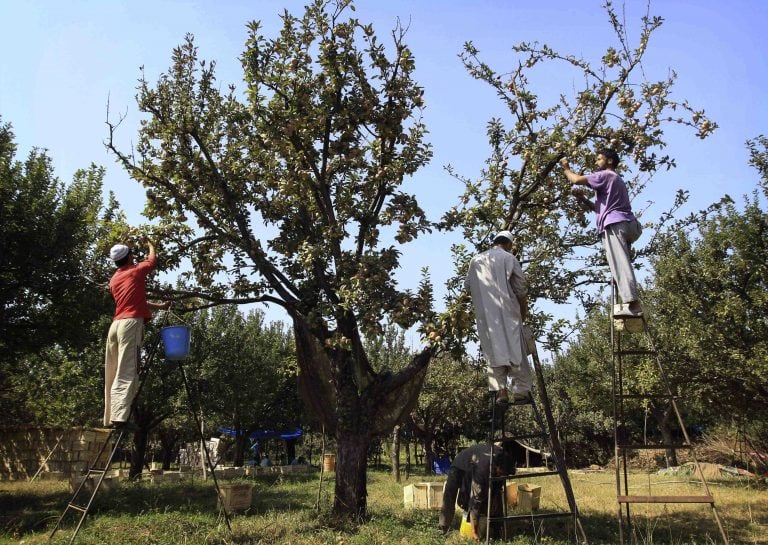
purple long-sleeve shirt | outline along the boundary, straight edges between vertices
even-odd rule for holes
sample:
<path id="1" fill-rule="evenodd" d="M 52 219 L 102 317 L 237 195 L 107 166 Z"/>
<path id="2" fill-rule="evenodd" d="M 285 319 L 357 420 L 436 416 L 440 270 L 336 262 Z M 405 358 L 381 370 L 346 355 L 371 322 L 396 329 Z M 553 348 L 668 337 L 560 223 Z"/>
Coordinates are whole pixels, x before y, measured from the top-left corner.
<path id="1" fill-rule="evenodd" d="M 589 186 L 595 191 L 595 209 L 598 234 L 602 233 L 607 226 L 612 224 L 636 219 L 632 212 L 628 192 L 625 184 L 621 177 L 611 170 L 603 170 L 586 175 Z"/>

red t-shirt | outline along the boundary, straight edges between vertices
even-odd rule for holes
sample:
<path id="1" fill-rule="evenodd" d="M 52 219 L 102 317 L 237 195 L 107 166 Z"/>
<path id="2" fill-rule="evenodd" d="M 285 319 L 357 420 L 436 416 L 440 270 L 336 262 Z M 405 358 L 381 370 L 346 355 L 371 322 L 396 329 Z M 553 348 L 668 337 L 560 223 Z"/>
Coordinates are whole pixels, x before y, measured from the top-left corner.
<path id="1" fill-rule="evenodd" d="M 156 258 L 152 257 L 138 264 L 123 265 L 115 272 L 109 283 L 109 289 L 116 303 L 116 308 L 114 320 L 126 318 L 142 318 L 146 321 L 151 318 L 151 311 L 147 303 L 146 288 L 146 278 L 155 266 Z"/>

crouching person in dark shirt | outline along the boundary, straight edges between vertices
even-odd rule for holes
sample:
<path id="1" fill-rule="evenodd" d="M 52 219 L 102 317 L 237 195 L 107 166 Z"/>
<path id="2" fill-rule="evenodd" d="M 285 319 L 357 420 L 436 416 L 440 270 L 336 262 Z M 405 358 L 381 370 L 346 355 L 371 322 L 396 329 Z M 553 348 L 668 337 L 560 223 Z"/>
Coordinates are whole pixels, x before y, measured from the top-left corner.
<path id="1" fill-rule="evenodd" d="M 463 449 L 454 459 L 449 470 L 443 496 L 443 501 L 439 521 L 439 527 L 445 534 L 449 531 L 454 516 L 456 503 L 469 514 L 472 536 L 475 540 L 479 540 L 478 524 L 481 515 L 487 513 L 488 489 L 490 481 L 491 448 L 486 443 Z M 499 446 L 493 445 L 493 456 L 494 476 L 513 475 L 516 469 L 514 459 Z M 491 514 L 500 513 L 502 481 L 493 482 Z"/>

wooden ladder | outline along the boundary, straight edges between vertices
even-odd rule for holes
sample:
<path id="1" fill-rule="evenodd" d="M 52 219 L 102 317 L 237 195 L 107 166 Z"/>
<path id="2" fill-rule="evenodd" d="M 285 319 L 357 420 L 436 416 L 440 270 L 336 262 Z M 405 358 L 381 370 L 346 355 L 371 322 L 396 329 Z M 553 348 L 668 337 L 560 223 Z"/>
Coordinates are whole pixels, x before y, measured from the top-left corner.
<path id="1" fill-rule="evenodd" d="M 536 380 L 536 394 L 533 390 L 529 399 L 521 403 L 514 403 L 509 407 L 530 407 L 538 429 L 526 434 L 506 435 L 504 413 L 497 414 L 496 392 L 492 392 L 491 427 L 490 435 L 491 469 L 488 491 L 488 509 L 486 519 L 486 544 L 490 543 L 491 522 L 500 522 L 503 528 L 504 538 L 507 539 L 506 521 L 534 521 L 538 519 L 565 517 L 572 517 L 576 543 L 588 544 L 587 538 L 580 520 L 578 509 L 564 459 L 564 452 L 560 443 L 556 426 L 546 388 L 534 337 L 530 329 L 524 325 L 524 334 L 527 350 L 532 359 Z M 568 505 L 568 511 L 547 512 L 510 515 L 507 510 L 506 499 L 506 490 L 507 480 L 511 478 L 520 479 L 538 478 L 558 474 Z M 514 475 L 495 477 L 493 473 L 493 443 L 498 442 L 515 442 L 526 441 L 539 438 L 548 447 L 555 464 L 555 470 L 540 472 L 522 472 L 516 471 Z M 501 516 L 491 516 L 491 507 L 492 483 L 501 481 L 504 500 L 501 502 L 503 507 Z M 544 414 L 544 420 L 536 400 L 537 396 Z"/>
<path id="2" fill-rule="evenodd" d="M 615 283 L 612 290 L 611 323 L 612 395 L 614 432 L 617 502 L 620 545 L 625 543 L 625 529 L 629 536 L 632 531 L 631 511 L 630 506 L 634 504 L 709 504 L 724 544 L 728 545 L 729 541 L 702 470 L 693 450 L 692 444 L 683 420 L 678 400 L 679 396 L 673 392 L 645 316 L 637 317 L 613 316 L 618 307 Z M 693 462 L 695 475 L 701 480 L 703 494 L 695 495 L 630 495 L 628 479 L 628 455 L 635 450 L 669 450 L 688 449 Z M 645 400 L 651 403 L 667 403 L 674 413 L 682 438 L 682 442 L 649 442 L 645 436 L 640 440 L 633 440 L 629 436 L 624 403 L 629 400 Z M 626 364 L 625 359 L 632 357 L 653 357 L 662 391 L 653 393 L 631 391 L 624 375 Z M 646 346 L 625 348 L 625 337 L 634 334 L 643 334 Z"/>
<path id="3" fill-rule="evenodd" d="M 77 513 L 78 521 L 68 544 L 73 544 L 93 504 L 95 498 L 104 481 L 107 474 L 110 470 L 115 456 L 128 432 L 126 427 L 114 429 L 110 429 L 110 433 L 95 457 L 90 463 L 86 472 L 73 494 L 48 537 L 49 541 L 61 527 L 63 521 L 69 512 Z M 181 360 L 178 363 L 183 379 L 187 395 L 190 402 L 190 408 L 196 422 L 207 463 L 214 482 L 218 497 L 223 499 L 209 451 L 203 435 L 203 429 L 199 412 L 199 402 L 197 411 L 193 405 L 193 396 L 186 373 Z M 141 366 L 139 377 L 139 385 L 133 400 L 127 422 L 130 422 L 139 396 L 148 377 L 160 343 L 159 334 L 147 355 L 146 364 Z M 230 517 L 223 500 L 219 502 L 227 527 L 231 533 Z M 113 443 L 108 455 L 104 460 L 104 456 L 109 444 Z"/>

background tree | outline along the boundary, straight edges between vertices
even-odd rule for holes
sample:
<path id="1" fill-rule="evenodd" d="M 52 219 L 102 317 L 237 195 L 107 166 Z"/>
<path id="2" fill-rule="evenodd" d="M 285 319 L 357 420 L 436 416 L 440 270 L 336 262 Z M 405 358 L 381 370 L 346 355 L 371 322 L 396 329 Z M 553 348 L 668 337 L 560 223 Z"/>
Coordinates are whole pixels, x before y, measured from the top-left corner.
<path id="1" fill-rule="evenodd" d="M 264 313 L 255 309 L 244 316 L 233 304 L 198 313 L 194 326 L 195 347 L 192 354 L 192 361 L 199 362 L 192 380 L 201 380 L 205 387 L 200 394 L 206 420 L 217 428 L 221 426 L 232 428 L 235 433 L 234 465 L 241 466 L 250 443 L 250 434 L 258 430 L 293 431 L 300 423 L 299 416 L 302 412 L 297 394 L 296 368 L 293 338 L 281 322 L 264 323 Z"/>
<path id="2" fill-rule="evenodd" d="M 13 413 L 4 416 L 8 422 L 60 426 L 100 426 L 103 413 L 103 388 L 104 342 L 102 335 L 109 318 L 105 316 L 92 325 L 93 337 L 91 343 L 79 349 L 68 348 L 58 345 L 39 348 L 37 353 L 17 357 L 14 366 L 15 373 L 8 375 L 9 390 L 13 393 L 13 400 L 17 404 Z M 11 420 L 11 415 L 18 420 Z"/>
<path id="3" fill-rule="evenodd" d="M 738 427 L 757 438 L 766 436 L 764 424 L 766 413 L 765 363 L 766 267 L 768 256 L 768 218 L 756 194 L 739 209 L 727 195 L 721 201 L 696 214 L 677 220 L 654 239 L 653 276 L 643 296 L 657 347 L 674 393 L 680 397 L 688 430 Z M 557 406 L 564 413 L 573 412 L 573 418 L 565 418 L 562 429 L 567 435 L 566 445 L 572 451 L 590 452 L 590 445 L 601 446 L 593 461 L 602 461 L 610 451 L 610 430 L 604 425 L 610 417 L 610 354 L 606 332 L 609 326 L 606 312 L 594 309 L 580 327 L 579 336 L 555 362 L 553 380 L 559 392 Z M 677 426 L 667 404 L 655 405 L 652 401 L 646 404 L 628 404 L 630 430 L 640 434 L 646 418 L 651 414 L 659 423 L 664 443 L 671 442 Z M 662 390 L 653 361 L 642 361 L 627 367 L 626 382 L 643 394 Z M 760 137 L 748 142 L 750 161 L 760 172 L 760 185 L 765 188 L 768 172 L 765 168 L 766 140 Z M 676 464 L 674 453 L 669 452 L 668 464 Z M 602 430 L 598 437 L 590 437 L 590 431 Z"/>
<path id="4" fill-rule="evenodd" d="M 768 217 L 755 194 L 740 210 L 732 202 L 710 216 L 701 218 L 695 234 L 689 234 L 681 228 L 670 233 L 664 239 L 660 255 L 653 260 L 655 274 L 652 295 L 657 310 L 655 314 L 665 350 L 679 355 L 678 364 L 688 379 L 687 389 L 702 400 L 705 410 L 717 418 L 732 416 L 765 421 L 768 411 L 768 389 L 765 382 L 768 347 L 766 343 L 766 317 L 768 313 Z"/>
<path id="5" fill-rule="evenodd" d="M 591 220 L 569 197 L 570 185 L 557 166 L 560 159 L 567 156 L 577 171 L 594 171 L 594 148 L 611 145 L 623 158 L 623 174 L 633 196 L 641 192 L 657 170 L 674 167 L 674 159 L 665 153 L 664 129 L 671 124 L 689 125 L 701 139 L 709 135 L 717 126 L 685 101 L 673 100 L 671 92 L 677 75 L 673 72 L 659 81 L 648 81 L 642 62 L 653 34 L 662 25 L 662 19 L 648 14 L 641 19 L 638 43 L 633 44 L 619 14 L 609 0 L 605 11 L 617 40 L 597 62 L 557 52 L 545 44 L 523 42 L 513 47 L 517 59 L 510 71 L 498 72 L 481 60 L 480 51 L 470 42 L 465 44 L 461 57 L 470 75 L 492 87 L 505 109 L 505 118 L 494 118 L 487 124 L 491 154 L 478 178 L 466 178 L 448 167 L 448 171 L 466 185 L 461 201 L 444 216 L 444 228 L 460 228 L 473 251 L 487 249 L 493 235 L 503 228 L 511 231 L 530 286 L 530 303 L 542 298 L 561 304 L 574 296 L 589 306 L 595 295 L 592 283 L 604 283 L 603 251 L 598 246 Z M 563 322 L 548 323 L 547 348 L 556 348 L 563 341 Z M 470 255 L 465 246 L 455 247 L 458 277 L 463 277 Z M 555 92 L 548 86 L 537 85 L 543 74 L 552 74 L 554 69 L 564 85 Z M 453 313 L 468 313 L 468 301 L 455 283 Z M 551 316 L 535 312 L 531 320 L 540 334 Z"/>
<path id="6" fill-rule="evenodd" d="M 107 293 L 88 279 L 101 277 L 106 264 L 96 251 L 99 240 L 105 236 L 103 223 L 116 213 L 117 204 L 112 201 L 104 208 L 101 192 L 104 170 L 95 166 L 77 172 L 68 186 L 57 179 L 46 151 L 33 149 L 23 162 L 16 159 L 16 147 L 11 126 L 0 119 L 0 275 L 0 410 L 2 420 L 13 422 L 38 420 L 45 414 L 26 402 L 38 403 L 41 390 L 34 390 L 34 399 L 29 398 L 28 367 L 57 362 L 70 366 L 71 372 L 68 378 L 59 374 L 59 379 L 70 385 L 76 376 L 87 377 L 93 372 L 83 355 L 99 333 L 92 326 L 111 312 Z M 68 415 L 64 420 L 80 421 L 81 417 L 67 411 L 66 402 L 56 406 Z"/>
<path id="7" fill-rule="evenodd" d="M 381 334 L 370 337 L 364 339 L 364 345 L 373 369 L 378 372 L 390 370 L 398 371 L 406 367 L 413 356 L 412 350 L 406 345 L 405 332 L 394 324 L 384 324 Z M 390 446 L 389 451 L 392 476 L 396 481 L 400 483 L 400 451 L 403 422 L 396 422 L 390 434 Z"/>
<path id="8" fill-rule="evenodd" d="M 334 512 L 361 515 L 366 511 L 366 456 L 373 439 L 384 435 L 414 406 L 428 363 L 436 349 L 429 346 L 416 353 L 409 365 L 399 372 L 374 372 L 361 338 L 379 333 L 384 316 L 406 329 L 421 322 L 426 334 L 432 307 L 432 290 L 427 281 L 416 291 L 398 289 L 391 275 L 399 266 L 399 247 L 430 228 L 415 198 L 399 188 L 403 181 L 431 158 L 418 110 L 423 106 L 422 89 L 413 81 L 414 59 L 404 42 L 405 29 L 397 27 L 388 48 L 378 41 L 372 27 L 342 16 L 351 3 L 315 1 L 308 6 L 301 19 L 285 12 L 281 34 L 272 40 L 261 35 L 259 23 L 251 23 L 242 62 L 246 85 L 242 103 L 234 88 L 223 94 L 215 78 L 214 65 L 199 60 L 191 36 L 174 51 L 172 68 L 153 86 L 143 77 L 139 83 L 138 107 L 149 116 L 143 121 L 134 155 L 121 152 L 110 137 L 109 146 L 133 178 L 147 187 L 146 213 L 165 234 L 163 252 L 172 268 L 183 255 L 191 260 L 188 292 L 214 303 L 266 302 L 284 308 L 294 325 L 302 391 L 309 406 L 336 438 L 338 446 Z"/>
<path id="9" fill-rule="evenodd" d="M 580 467 L 592 464 L 606 464 L 612 459 L 614 451 L 611 382 L 611 361 L 609 331 L 609 317 L 604 306 L 595 306 L 579 324 L 578 333 L 565 350 L 557 355 L 551 368 L 545 368 L 545 378 L 561 442 L 569 465 Z M 636 420 L 630 417 L 629 422 Z"/>
<path id="10" fill-rule="evenodd" d="M 458 359 L 446 354 L 436 359 L 430 366 L 424 386 L 417 405 L 410 417 L 410 427 L 415 438 L 423 444 L 425 452 L 425 469 L 429 472 L 433 472 L 433 463 L 436 459 L 455 455 L 462 439 L 487 440 L 489 430 L 487 425 L 490 417 L 487 393 L 487 381 L 482 364 L 472 364 L 466 359 Z"/>
<path id="11" fill-rule="evenodd" d="M 142 366 L 149 366 L 141 392 L 134 400 L 133 411 L 131 419 L 139 428 L 132 435 L 133 442 L 131 457 L 130 478 L 139 477 L 147 463 L 148 450 L 153 439 L 153 434 L 160 431 L 167 435 L 167 431 L 163 429 L 163 424 L 187 411 L 189 406 L 183 390 L 181 374 L 176 363 L 163 358 L 163 348 L 160 342 L 160 327 L 166 322 L 156 320 L 145 324 L 145 338 L 142 357 Z M 150 354 L 155 350 L 154 358 L 150 360 Z"/>

